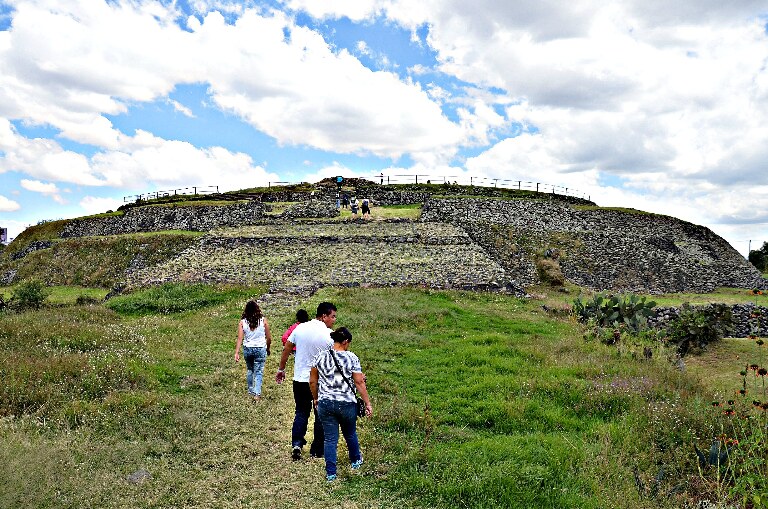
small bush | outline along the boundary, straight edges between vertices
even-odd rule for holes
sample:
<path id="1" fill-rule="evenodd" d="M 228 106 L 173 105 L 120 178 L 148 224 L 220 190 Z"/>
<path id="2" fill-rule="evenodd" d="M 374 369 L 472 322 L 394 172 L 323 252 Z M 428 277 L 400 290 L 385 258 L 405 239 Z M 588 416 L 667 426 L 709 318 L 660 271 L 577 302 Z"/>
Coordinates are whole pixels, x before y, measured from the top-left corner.
<path id="1" fill-rule="evenodd" d="M 39 309 L 50 293 L 42 282 L 37 280 L 29 280 L 20 284 L 13 290 L 12 301 L 12 305 L 18 309 Z"/>
<path id="2" fill-rule="evenodd" d="M 561 270 L 559 262 L 557 260 L 550 258 L 539 258 L 535 263 L 538 276 L 543 283 L 555 287 L 559 287 L 565 285 L 565 278 Z"/>
<path id="3" fill-rule="evenodd" d="M 95 297 L 88 295 L 79 295 L 76 299 L 76 305 L 93 305 L 101 303 L 101 300 Z"/>
<path id="4" fill-rule="evenodd" d="M 703 349 L 710 343 L 721 339 L 732 331 L 732 312 L 730 306 L 723 304 L 711 304 L 701 308 L 694 308 L 688 303 L 684 303 L 677 319 L 672 322 L 669 327 L 669 341 L 676 345 L 679 354 L 683 356 L 692 351 L 698 351 Z"/>

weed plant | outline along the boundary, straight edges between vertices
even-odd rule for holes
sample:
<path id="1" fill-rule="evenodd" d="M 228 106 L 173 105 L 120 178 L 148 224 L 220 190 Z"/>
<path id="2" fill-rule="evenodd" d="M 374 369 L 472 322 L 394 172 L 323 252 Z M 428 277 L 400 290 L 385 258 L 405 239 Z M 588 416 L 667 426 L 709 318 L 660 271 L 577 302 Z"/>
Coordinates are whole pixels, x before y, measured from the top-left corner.
<path id="1" fill-rule="evenodd" d="M 756 310 L 751 317 L 753 333 L 748 337 L 757 346 L 757 352 L 740 373 L 741 387 L 724 401 L 717 400 L 712 402 L 712 435 L 713 439 L 709 461 L 698 451 L 701 477 L 706 486 L 714 493 L 718 501 L 735 503 L 742 507 L 759 508 L 768 507 L 768 387 L 765 382 L 768 371 L 765 362 L 765 341 L 758 336 L 760 312 Z"/>

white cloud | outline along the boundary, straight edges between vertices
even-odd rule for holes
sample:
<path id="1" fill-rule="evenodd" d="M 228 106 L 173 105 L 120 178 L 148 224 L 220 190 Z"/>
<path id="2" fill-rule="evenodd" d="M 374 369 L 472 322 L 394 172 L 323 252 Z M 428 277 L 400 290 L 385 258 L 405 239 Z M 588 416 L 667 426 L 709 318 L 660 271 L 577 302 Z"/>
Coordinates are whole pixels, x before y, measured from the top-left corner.
<path id="1" fill-rule="evenodd" d="M 217 14 L 209 14 L 199 32 L 207 60 L 219 60 L 218 65 L 209 74 L 211 95 L 218 106 L 237 115 L 283 144 L 304 145 L 332 152 L 370 154 L 394 158 L 406 153 L 440 153 L 452 157 L 463 137 L 461 128 L 447 119 L 439 107 L 418 84 L 402 81 L 393 73 L 371 71 L 345 50 L 335 53 L 317 32 L 292 24 L 280 14 L 268 19 L 249 11 L 240 18 L 234 28 L 224 24 Z M 243 47 L 245 38 L 252 50 L 227 53 L 223 48 Z M 284 29 L 290 30 L 290 40 L 285 39 Z"/>
<path id="2" fill-rule="evenodd" d="M 324 0 L 320 2 L 309 0 L 281 0 L 282 3 L 292 10 L 301 10 L 306 12 L 312 16 L 319 19 L 328 18 L 335 18 L 346 17 L 354 21 L 360 21 L 368 19 L 375 15 L 381 8 L 382 1 L 376 0 Z"/>
<path id="3" fill-rule="evenodd" d="M 12 212 L 20 209 L 21 208 L 20 204 L 4 196 L 0 195 L 0 212 Z M 5 226 L 5 224 L 2 225 Z"/>
<path id="4" fill-rule="evenodd" d="M 175 100 L 168 99 L 168 103 L 173 106 L 174 110 L 182 114 L 187 117 L 191 118 L 195 118 L 195 116 L 190 108 L 187 107 Z"/>
<path id="5" fill-rule="evenodd" d="M 263 167 L 254 164 L 250 155 L 230 151 L 221 147 L 198 148 L 187 142 L 162 139 L 144 131 L 138 131 L 134 137 L 122 137 L 123 149 L 102 151 L 88 158 L 81 154 L 65 150 L 53 140 L 37 139 L 31 140 L 16 133 L 11 124 L 0 119 L 0 148 L 5 154 L 0 160 L 0 173 L 7 171 L 18 171 L 37 178 L 54 182 L 66 182 L 89 186 L 110 186 L 125 189 L 138 189 L 144 192 L 157 188 L 195 186 L 219 186 L 221 191 L 264 185 L 268 182 L 280 180 L 276 174 L 267 172 Z M 25 180 L 22 185 L 27 189 L 48 194 L 57 200 L 61 199 L 56 184 Z"/>
<path id="6" fill-rule="evenodd" d="M 61 130 L 61 137 L 110 150 L 122 150 L 125 134 L 119 132 L 105 115 L 124 114 L 132 103 L 152 101 L 165 97 L 179 84 L 207 83 L 214 103 L 285 145 L 301 145 L 339 153 L 367 154 L 395 158 L 407 153 L 439 153 L 441 157 L 452 157 L 465 132 L 445 117 L 440 108 L 418 84 L 401 81 L 395 73 L 371 71 L 345 50 L 336 52 L 317 32 L 298 26 L 285 14 L 244 8 L 235 23 L 228 23 L 219 12 L 208 12 L 202 20 L 189 20 L 190 33 L 171 22 L 180 14 L 172 7 L 153 2 L 97 3 L 74 0 L 64 6 L 26 1 L 18 2 L 11 30 L 0 33 L 0 63 L 5 71 L 0 76 L 0 118 L 19 119 L 34 125 L 49 125 Z M 328 5 L 328 9 L 357 8 L 358 1 Z M 393 66 L 384 54 L 375 56 L 381 67 Z M 178 103 L 168 101 L 186 116 L 192 112 Z M 219 3 L 201 2 L 197 8 L 221 7 Z"/>
<path id="7" fill-rule="evenodd" d="M 23 188 L 27 190 L 44 194 L 55 194 L 59 192 L 55 184 L 51 183 L 47 184 L 39 181 L 34 181 L 26 179 L 22 179 L 20 183 Z"/>
<path id="8" fill-rule="evenodd" d="M 42 194 L 50 197 L 57 203 L 61 205 L 66 204 L 66 200 L 63 199 L 60 191 L 54 183 L 46 183 L 25 179 L 21 179 L 20 184 L 24 189 Z"/>
<path id="9" fill-rule="evenodd" d="M 121 200 L 110 198 L 105 198 L 86 196 L 79 202 L 80 207 L 88 214 L 93 214 L 102 213 L 111 210 L 115 210 L 125 203 Z"/>

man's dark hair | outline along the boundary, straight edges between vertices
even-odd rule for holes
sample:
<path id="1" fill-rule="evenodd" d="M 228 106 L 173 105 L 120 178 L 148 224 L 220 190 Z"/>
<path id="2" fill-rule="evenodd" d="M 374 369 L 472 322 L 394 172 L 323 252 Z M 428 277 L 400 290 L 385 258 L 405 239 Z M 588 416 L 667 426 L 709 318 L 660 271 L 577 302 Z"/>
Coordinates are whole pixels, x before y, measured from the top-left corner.
<path id="1" fill-rule="evenodd" d="M 333 303 L 327 302 L 321 302 L 317 308 L 316 317 L 319 318 L 325 315 L 329 314 L 333 311 L 337 311 L 336 307 Z"/>

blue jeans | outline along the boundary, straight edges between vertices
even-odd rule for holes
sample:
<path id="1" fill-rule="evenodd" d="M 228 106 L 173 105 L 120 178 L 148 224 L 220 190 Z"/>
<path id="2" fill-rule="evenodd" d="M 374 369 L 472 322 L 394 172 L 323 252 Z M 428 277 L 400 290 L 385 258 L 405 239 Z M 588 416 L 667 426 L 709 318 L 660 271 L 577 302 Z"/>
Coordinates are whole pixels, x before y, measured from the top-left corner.
<path id="1" fill-rule="evenodd" d="M 265 347 L 249 347 L 243 346 L 243 356 L 245 360 L 247 369 L 246 374 L 248 393 L 255 396 L 260 396 L 263 378 L 263 371 L 267 355 Z"/>
<path id="2" fill-rule="evenodd" d="M 326 465 L 326 475 L 333 475 L 337 473 L 337 449 L 339 437 L 339 427 L 346 442 L 349 454 L 350 463 L 360 460 L 361 454 L 356 429 L 356 403 L 351 402 L 320 399 L 317 406 L 318 415 L 323 425 L 324 437 L 324 453 Z"/>

